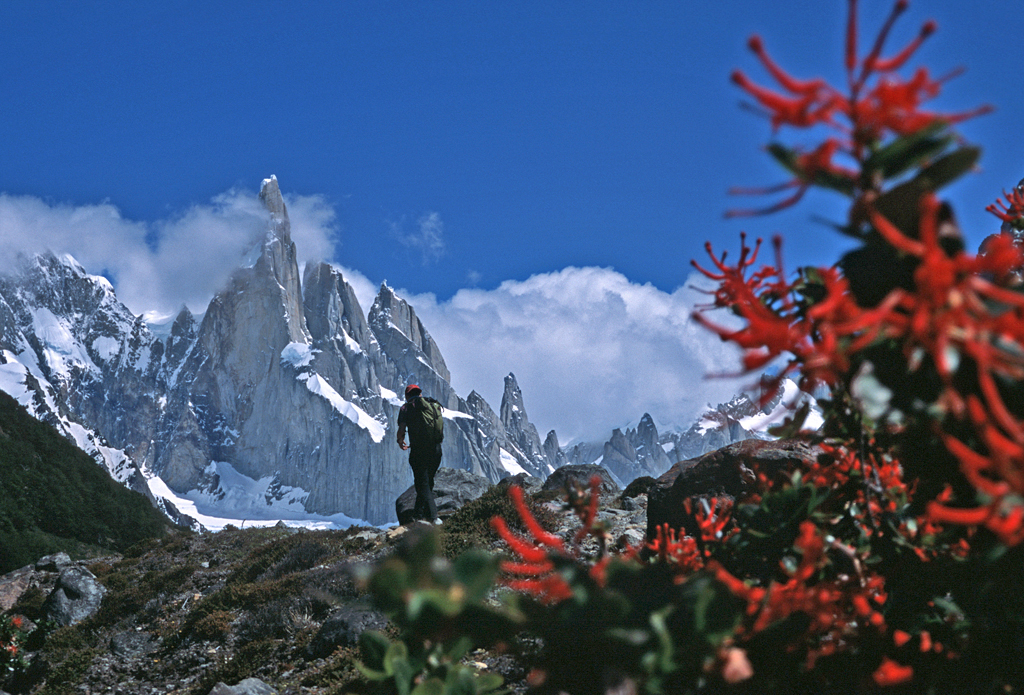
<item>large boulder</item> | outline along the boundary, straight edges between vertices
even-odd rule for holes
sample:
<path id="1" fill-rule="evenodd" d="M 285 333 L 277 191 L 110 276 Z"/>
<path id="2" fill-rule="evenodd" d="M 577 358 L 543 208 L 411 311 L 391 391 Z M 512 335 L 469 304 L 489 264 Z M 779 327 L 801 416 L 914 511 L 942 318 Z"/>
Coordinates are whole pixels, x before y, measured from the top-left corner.
<path id="1" fill-rule="evenodd" d="M 306 653 L 312 658 L 326 658 L 339 647 L 350 647 L 358 644 L 359 635 L 367 629 L 384 630 L 388 623 L 387 618 L 381 613 L 363 604 L 349 604 L 342 607 L 329 616 L 307 648 Z"/>
<path id="2" fill-rule="evenodd" d="M 531 495 L 536 493 L 543 489 L 544 480 L 523 472 L 503 479 L 495 485 L 500 489 L 506 490 L 514 485 L 520 488 L 526 493 Z"/>
<path id="3" fill-rule="evenodd" d="M 696 458 L 677 462 L 648 489 L 647 534 L 649 539 L 655 538 L 657 528 L 664 523 L 675 529 L 684 529 L 687 534 L 695 533 L 692 517 L 684 509 L 685 500 L 696 497 L 712 497 L 741 498 L 755 491 L 756 470 L 770 477 L 781 469 L 804 462 L 812 461 L 823 452 L 818 446 L 802 440 L 779 440 L 769 441 L 750 439 L 734 443 Z"/>
<path id="4" fill-rule="evenodd" d="M 607 470 L 598 464 L 580 464 L 578 465 L 567 465 L 557 469 L 547 478 L 543 486 L 544 490 L 563 490 L 569 487 L 574 486 L 585 489 L 589 488 L 591 479 L 595 474 L 601 478 L 600 489 L 600 496 L 617 495 L 622 491 Z"/>
<path id="5" fill-rule="evenodd" d="M 42 607 L 44 617 L 61 626 L 72 625 L 95 613 L 99 608 L 106 590 L 88 569 L 78 566 L 70 566 L 61 571 L 54 589 L 47 598 Z"/>
<path id="6" fill-rule="evenodd" d="M 441 466 L 435 476 L 434 495 L 439 517 L 449 516 L 467 503 L 480 497 L 489 489 L 491 483 L 487 478 L 459 469 Z M 415 487 L 411 486 L 396 499 L 396 512 L 399 524 L 406 525 L 416 520 L 414 513 L 416 497 Z"/>
<path id="7" fill-rule="evenodd" d="M 28 566 L 11 572 L 0 577 L 0 613 L 10 610 L 21 596 L 29 587 L 31 583 L 33 572 L 32 567 Z"/>
<path id="8" fill-rule="evenodd" d="M 218 682 L 210 692 L 209 695 L 277 695 L 278 691 L 264 682 L 256 678 L 248 678 L 231 687 L 222 682 Z"/>

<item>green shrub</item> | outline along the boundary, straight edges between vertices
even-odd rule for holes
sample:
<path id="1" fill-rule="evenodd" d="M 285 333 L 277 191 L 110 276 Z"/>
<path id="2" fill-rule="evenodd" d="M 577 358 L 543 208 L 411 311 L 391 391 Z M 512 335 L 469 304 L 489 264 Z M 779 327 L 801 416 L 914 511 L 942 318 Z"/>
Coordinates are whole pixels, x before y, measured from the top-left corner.
<path id="1" fill-rule="evenodd" d="M 45 592 L 39 586 L 31 586 L 22 593 L 12 607 L 10 613 L 17 615 L 23 615 L 31 620 L 36 621 L 40 620 L 42 616 L 42 607 L 47 597 Z"/>
<path id="2" fill-rule="evenodd" d="M 272 640 L 261 640 L 247 644 L 237 651 L 232 658 L 216 667 L 208 669 L 192 688 L 188 691 L 190 695 L 207 695 L 218 682 L 235 683 L 253 676 L 259 670 L 265 668 L 276 661 L 277 644 Z"/>
<path id="3" fill-rule="evenodd" d="M 773 140 L 766 149 L 791 178 L 763 192 L 783 198 L 751 215 L 789 208 L 813 188 L 847 198 L 848 206 L 833 227 L 853 242 L 837 263 L 785 272 L 780 236 L 771 255 L 744 237 L 735 259 L 707 244 L 708 265 L 693 264 L 712 282 L 709 304 L 693 318 L 741 350 L 743 371 L 762 378 L 767 403 L 791 376 L 805 393 L 828 392 L 821 431 L 804 431 L 811 406 L 805 405 L 771 433 L 812 444 L 818 452 L 783 468 L 753 464 L 737 498 L 702 495 L 682 502 L 683 528 L 658 527 L 645 552 L 608 553 L 604 545 L 557 537 L 537 523 L 518 489 L 512 492 L 528 533 L 517 534 L 499 517 L 494 521 L 513 558 L 502 561 L 500 582 L 517 593 L 506 605 L 488 604 L 491 614 L 461 597 L 487 594 L 491 586 L 485 562 L 472 550 L 448 563 L 425 541 L 383 564 L 368 583 L 375 598 L 403 631 L 398 642 L 364 634 L 366 676 L 403 687 L 435 677 L 421 659 L 427 653 L 435 669 L 457 645 L 485 643 L 512 625 L 533 640 L 530 682 L 536 695 L 609 693 L 1012 693 L 1024 687 L 1024 181 L 987 209 L 1003 222 L 977 255 L 967 251 L 950 204 L 939 192 L 976 166 L 981 150 L 965 143 L 952 126 L 987 109 L 944 114 L 922 107 L 945 83 L 923 68 L 901 75 L 905 63 L 936 26 L 927 22 L 902 51 L 888 51 L 883 43 L 907 2 L 897 1 L 874 42 L 859 46 L 856 1 L 849 0 L 842 84 L 791 76 L 772 60 L 759 36 L 747 42 L 774 85 L 762 86 L 737 69 L 731 78 L 771 123 Z M 585 533 L 601 534 L 595 520 L 598 478 L 593 479 L 592 505 L 570 498 Z M 485 583 L 471 592 L 459 582 Z M 461 562 L 476 570 L 459 575 Z"/>
<path id="4" fill-rule="evenodd" d="M 223 640 L 230 631 L 234 616 L 231 611 L 223 610 L 214 610 L 205 614 L 192 625 L 191 633 L 196 639 L 214 641 Z"/>
<path id="5" fill-rule="evenodd" d="M 0 546 L 0 574 L 28 564 L 47 554 L 65 550 L 73 557 L 87 557 L 112 550 L 123 551 L 143 539 L 162 535 L 170 526 L 169 522 L 144 496 L 121 485 L 90 457 L 61 436 L 54 428 L 34 418 L 8 394 L 0 392 L 0 427 L 6 436 L 0 437 L 0 534 L 5 540 Z"/>
<path id="6" fill-rule="evenodd" d="M 493 529 L 491 520 L 496 517 L 502 518 L 512 528 L 523 530 L 522 522 L 507 494 L 507 486 L 499 484 L 490 488 L 480 497 L 467 503 L 444 521 L 441 530 L 441 546 L 443 556 L 451 559 L 470 548 L 490 549 L 499 538 Z M 545 528 L 554 528 L 556 521 L 554 515 L 531 498 L 527 501 L 531 511 Z"/>

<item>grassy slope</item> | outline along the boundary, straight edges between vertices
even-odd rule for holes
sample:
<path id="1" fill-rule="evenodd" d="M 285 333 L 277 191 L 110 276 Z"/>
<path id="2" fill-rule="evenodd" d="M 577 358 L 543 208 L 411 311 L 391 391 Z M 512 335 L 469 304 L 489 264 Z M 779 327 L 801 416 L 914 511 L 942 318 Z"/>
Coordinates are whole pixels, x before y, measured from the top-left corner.
<path id="1" fill-rule="evenodd" d="M 33 418 L 8 394 L 0 392 L 0 574 L 28 564 L 49 553 L 64 551 L 79 557 L 111 550 L 123 550 L 142 539 L 162 534 L 169 522 L 140 494 L 126 488 L 111 478 L 93 459 L 66 440 L 52 427 Z"/>

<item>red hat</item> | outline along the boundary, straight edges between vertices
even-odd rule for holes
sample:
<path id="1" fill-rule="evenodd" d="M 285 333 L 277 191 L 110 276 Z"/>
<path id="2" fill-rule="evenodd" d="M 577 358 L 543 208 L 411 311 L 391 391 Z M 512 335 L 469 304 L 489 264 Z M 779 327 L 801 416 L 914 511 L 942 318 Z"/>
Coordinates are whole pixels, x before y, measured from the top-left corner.
<path id="1" fill-rule="evenodd" d="M 405 395 L 407 399 L 412 395 L 416 395 L 414 392 L 418 393 L 422 391 L 419 386 L 415 384 L 411 384 L 406 387 Z"/>

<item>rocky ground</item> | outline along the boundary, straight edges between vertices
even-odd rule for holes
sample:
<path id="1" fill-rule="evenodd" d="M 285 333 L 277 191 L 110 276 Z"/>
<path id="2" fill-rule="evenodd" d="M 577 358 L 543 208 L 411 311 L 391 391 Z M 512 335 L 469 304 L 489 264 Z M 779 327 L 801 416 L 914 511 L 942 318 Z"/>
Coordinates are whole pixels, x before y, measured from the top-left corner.
<path id="1" fill-rule="evenodd" d="M 356 527 L 341 531 L 300 531 L 284 528 L 226 530 L 215 534 L 179 532 L 138 546 L 122 555 L 73 562 L 65 556 L 51 557 L 0 578 L 0 610 L 24 617 L 27 640 L 23 646 L 26 666 L 0 678 L 0 688 L 13 695 L 117 693 L 127 695 L 178 693 L 191 695 L 322 694 L 367 691 L 367 685 L 355 667 L 358 634 L 369 627 L 395 633 L 385 617 L 372 606 L 359 581 L 366 568 L 378 563 L 414 534 L 438 532 L 443 553 L 450 557 L 473 545 L 501 552 L 504 547 L 486 523 L 493 514 L 515 517 L 504 489 L 497 487 L 455 510 L 447 509 L 445 522 L 438 530 L 418 522 L 390 529 Z M 646 494 L 626 494 L 610 486 L 603 490 L 599 515 L 610 539 L 621 546 L 642 544 L 646 527 Z M 548 528 L 568 539 L 580 525 L 556 492 L 532 488 L 531 504 Z M 477 651 L 465 657 L 472 667 L 501 673 L 512 691 L 525 692 L 525 666 L 513 655 Z M 93 600 L 91 608 L 74 608 L 76 601 Z M 87 613 L 70 617 L 57 608 Z"/>

